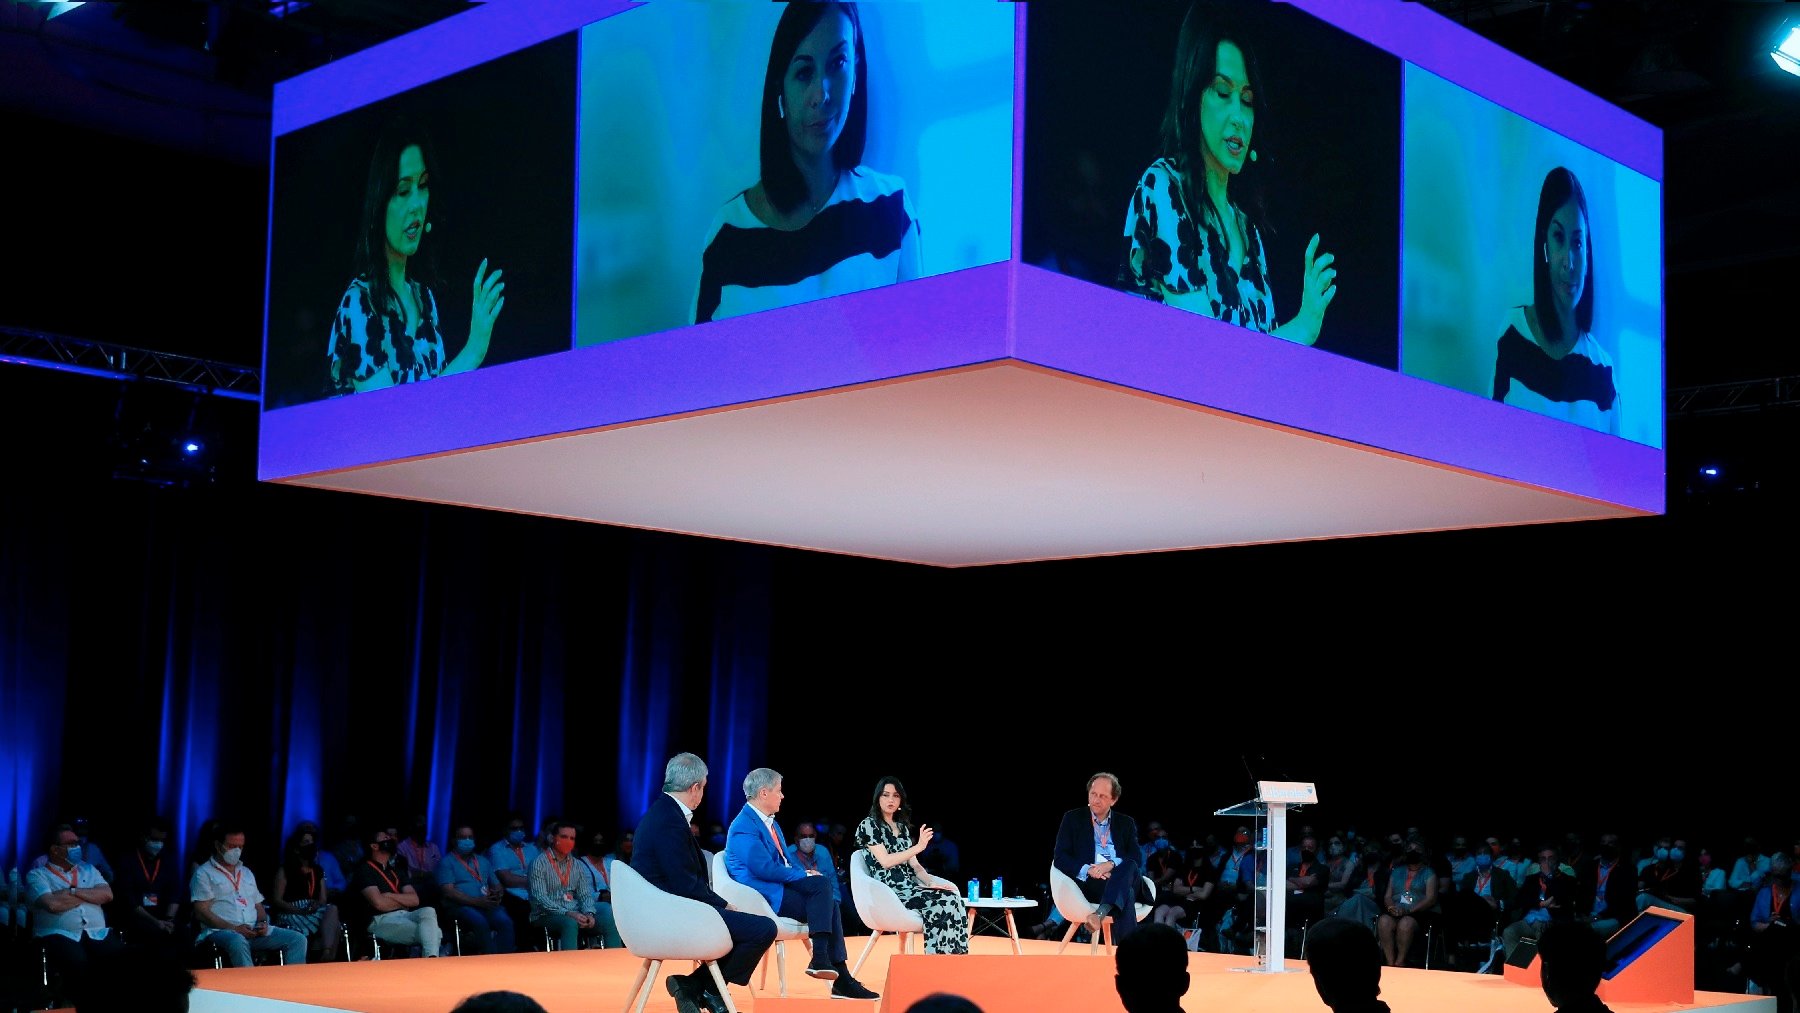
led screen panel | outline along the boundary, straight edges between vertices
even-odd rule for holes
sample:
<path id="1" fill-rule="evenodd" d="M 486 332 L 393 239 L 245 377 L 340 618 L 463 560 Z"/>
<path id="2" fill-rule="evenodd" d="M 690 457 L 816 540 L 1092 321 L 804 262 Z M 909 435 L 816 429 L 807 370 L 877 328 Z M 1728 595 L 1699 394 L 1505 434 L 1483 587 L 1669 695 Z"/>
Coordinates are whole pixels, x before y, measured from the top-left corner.
<path id="1" fill-rule="evenodd" d="M 582 33 L 580 206 L 577 345 L 589 345 L 738 316 L 1006 260 L 1010 255 L 1015 11 L 999 2 L 858 4 L 839 11 L 805 4 L 703 3 L 663 0 L 588 26 Z"/>
<path id="2" fill-rule="evenodd" d="M 1404 372 L 1548 416 L 1655 447 L 1662 447 L 1662 222 L 1660 185 L 1645 175 L 1418 67 L 1406 72 Z"/>
<path id="3" fill-rule="evenodd" d="M 566 350 L 569 344 L 574 222 L 576 36 L 569 33 L 295 130 L 275 138 L 264 407 L 268 409 L 403 384 Z"/>
<path id="4" fill-rule="evenodd" d="M 1023 222 L 1023 261 L 1168 305 L 1393 370 L 1398 364 L 1401 60 L 1291 5 L 1257 2 L 1187 4 L 1137 1 L 1115 4 L 1034 4 L 1029 7 Z"/>

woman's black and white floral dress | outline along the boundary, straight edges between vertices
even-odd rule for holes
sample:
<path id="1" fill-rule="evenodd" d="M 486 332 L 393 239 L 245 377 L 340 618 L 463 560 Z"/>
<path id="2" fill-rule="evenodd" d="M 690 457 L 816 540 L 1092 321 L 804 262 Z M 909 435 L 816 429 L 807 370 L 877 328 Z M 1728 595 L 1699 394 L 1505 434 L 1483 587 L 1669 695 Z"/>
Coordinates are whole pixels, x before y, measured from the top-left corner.
<path id="1" fill-rule="evenodd" d="M 885 821 L 866 816 L 856 829 L 856 843 L 861 851 L 851 859 L 865 861 L 870 875 L 892 888 L 906 907 L 920 913 L 924 928 L 926 952 L 937 954 L 962 954 L 968 952 L 968 916 L 963 900 L 957 892 L 934 889 L 919 880 L 909 861 L 884 870 L 867 849 L 873 844 L 881 844 L 890 855 L 909 849 L 914 845 L 911 827 L 897 823 L 892 830 Z"/>

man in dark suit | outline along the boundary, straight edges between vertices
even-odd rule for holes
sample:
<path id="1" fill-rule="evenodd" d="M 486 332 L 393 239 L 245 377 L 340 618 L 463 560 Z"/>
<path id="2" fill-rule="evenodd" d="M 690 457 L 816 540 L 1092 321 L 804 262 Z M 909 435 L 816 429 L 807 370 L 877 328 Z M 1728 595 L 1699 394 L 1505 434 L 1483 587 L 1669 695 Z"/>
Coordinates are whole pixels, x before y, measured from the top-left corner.
<path id="1" fill-rule="evenodd" d="M 1054 852 L 1054 866 L 1077 883 L 1086 899 L 1099 905 L 1097 913 L 1089 918 L 1089 931 L 1098 931 L 1102 919 L 1110 914 L 1114 918 L 1113 937 L 1117 943 L 1137 927 L 1136 902 L 1144 859 L 1134 820 L 1114 808 L 1122 789 L 1118 777 L 1102 771 L 1089 778 L 1087 786 L 1088 806 L 1066 812 L 1059 829 Z"/>
<path id="2" fill-rule="evenodd" d="M 866 988 L 851 975 L 847 967 L 843 925 L 833 893 L 832 882 L 819 872 L 803 868 L 789 859 L 786 843 L 774 818 L 783 800 L 782 775 L 767 767 L 752 770 L 744 780 L 745 805 L 732 822 L 724 852 L 726 869 L 731 878 L 756 890 L 779 916 L 805 922 L 812 938 L 812 957 L 805 974 L 832 983 L 832 995 L 837 998 L 878 999 L 880 994 Z"/>
<path id="3" fill-rule="evenodd" d="M 734 945 L 716 964 L 726 982 L 748 986 L 751 973 L 774 940 L 777 929 L 772 919 L 726 909 L 728 903 L 709 887 L 706 865 L 690 827 L 694 811 L 703 799 L 708 769 L 702 759 L 688 752 L 673 756 L 666 764 L 663 793 L 655 798 L 635 831 L 631 867 L 649 883 L 665 892 L 707 903 L 720 911 Z M 703 1007 L 717 1013 L 725 1013 L 726 1007 L 704 969 L 688 975 L 668 975 L 669 993 L 675 998 L 679 1013 L 697 1013 Z"/>

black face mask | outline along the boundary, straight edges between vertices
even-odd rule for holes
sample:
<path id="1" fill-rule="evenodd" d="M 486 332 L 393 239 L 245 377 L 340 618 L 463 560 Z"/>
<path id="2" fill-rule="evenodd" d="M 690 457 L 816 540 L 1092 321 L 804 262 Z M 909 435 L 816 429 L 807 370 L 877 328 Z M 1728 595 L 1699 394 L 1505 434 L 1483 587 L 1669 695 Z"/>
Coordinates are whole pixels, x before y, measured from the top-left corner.
<path id="1" fill-rule="evenodd" d="M 1316 856 L 1316 850 L 1302 850 L 1300 854 L 1302 862 L 1311 862 L 1315 860 Z"/>
<path id="2" fill-rule="evenodd" d="M 311 861 L 316 857 L 318 849 L 316 844 L 308 843 L 299 846 L 298 853 L 304 860 Z"/>
<path id="3" fill-rule="evenodd" d="M 1404 856 L 1407 864 L 1415 864 L 1423 862 L 1424 856 L 1422 852 L 1416 851 L 1407 851 Z"/>
<path id="4" fill-rule="evenodd" d="M 1599 857 L 1603 862 L 1611 863 L 1617 860 L 1619 856 L 1619 850 L 1616 846 L 1610 845 L 1602 845 L 1598 850 Z"/>

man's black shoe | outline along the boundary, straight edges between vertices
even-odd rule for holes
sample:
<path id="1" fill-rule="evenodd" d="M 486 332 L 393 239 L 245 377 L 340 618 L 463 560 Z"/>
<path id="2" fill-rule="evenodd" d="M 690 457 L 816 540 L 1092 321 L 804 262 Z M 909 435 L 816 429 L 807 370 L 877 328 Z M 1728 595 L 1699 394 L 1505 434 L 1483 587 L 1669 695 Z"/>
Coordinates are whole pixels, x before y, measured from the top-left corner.
<path id="1" fill-rule="evenodd" d="M 879 994 L 867 988 L 854 978 L 847 975 L 834 982 L 831 992 L 831 998 L 869 1000 L 879 999 Z"/>
<path id="2" fill-rule="evenodd" d="M 671 974 L 666 977 L 666 988 L 675 1001 L 678 1013 L 700 1013 L 700 1007 L 698 1003 L 698 992 L 690 982 L 688 976 Z"/>
<path id="3" fill-rule="evenodd" d="M 827 981 L 836 981 L 839 977 L 839 972 L 832 962 L 823 952 L 825 946 L 815 944 L 813 956 L 805 970 L 805 974 L 816 979 Z"/>

